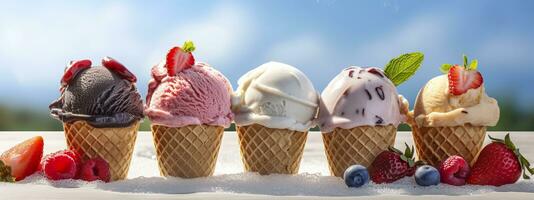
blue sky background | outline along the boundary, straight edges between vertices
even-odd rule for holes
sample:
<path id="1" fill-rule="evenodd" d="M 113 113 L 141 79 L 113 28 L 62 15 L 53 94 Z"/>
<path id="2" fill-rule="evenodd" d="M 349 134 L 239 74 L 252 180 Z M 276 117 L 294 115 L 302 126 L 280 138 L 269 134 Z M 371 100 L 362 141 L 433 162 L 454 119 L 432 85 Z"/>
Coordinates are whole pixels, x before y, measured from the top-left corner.
<path id="1" fill-rule="evenodd" d="M 534 79 L 534 1 L 427 1 L 419 0 L 403 1 L 389 0 L 367 1 L 318 0 L 280 1 L 69 1 L 0 1 L 0 104 L 29 107 L 46 111 L 49 103 L 59 95 L 58 87 L 66 62 L 75 59 L 89 58 L 98 63 L 103 56 L 111 56 L 122 62 L 137 75 L 139 88 L 144 97 L 151 66 L 159 62 L 171 46 L 181 44 L 186 40 L 193 40 L 197 46 L 196 59 L 207 62 L 225 74 L 236 89 L 237 79 L 247 71 L 271 60 L 283 62 L 296 66 L 307 74 L 319 91 L 341 70 L 349 65 L 368 66 L 383 66 L 392 58 L 405 52 L 420 51 L 425 52 L 425 60 L 419 72 L 410 80 L 398 88 L 412 103 L 420 87 L 431 78 L 440 74 L 439 67 L 442 63 L 462 63 L 462 53 L 479 60 L 479 69 L 483 73 L 488 94 L 498 98 L 513 97 L 525 108 L 533 108 L 534 90 L 531 83 Z"/>

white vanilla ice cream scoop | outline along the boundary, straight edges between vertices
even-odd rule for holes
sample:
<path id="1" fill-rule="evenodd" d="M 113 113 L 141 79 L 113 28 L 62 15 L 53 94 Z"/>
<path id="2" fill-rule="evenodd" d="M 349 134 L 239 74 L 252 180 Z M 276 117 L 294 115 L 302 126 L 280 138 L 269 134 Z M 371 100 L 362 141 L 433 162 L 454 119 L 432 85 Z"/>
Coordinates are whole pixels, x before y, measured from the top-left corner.
<path id="1" fill-rule="evenodd" d="M 286 129 L 303 132 L 314 126 L 314 119 L 316 115 L 318 107 L 319 97 L 310 80 L 299 70 L 289 65 L 276 62 L 268 62 L 248 72 L 239 79 L 237 90 L 233 96 L 232 103 L 232 109 L 235 115 L 235 122 L 237 126 L 245 126 L 254 124 L 258 124 L 269 128 Z"/>
<path id="2" fill-rule="evenodd" d="M 397 93 L 396 87 L 380 68 L 372 68 L 350 67 L 345 69 L 330 82 L 321 94 L 321 101 L 319 111 L 318 123 L 323 133 L 327 133 L 331 132 L 336 128 L 349 129 L 360 126 L 364 126 L 391 125 L 398 126 L 401 122 L 405 122 L 406 116 L 408 112 L 408 101 L 402 96 Z"/>

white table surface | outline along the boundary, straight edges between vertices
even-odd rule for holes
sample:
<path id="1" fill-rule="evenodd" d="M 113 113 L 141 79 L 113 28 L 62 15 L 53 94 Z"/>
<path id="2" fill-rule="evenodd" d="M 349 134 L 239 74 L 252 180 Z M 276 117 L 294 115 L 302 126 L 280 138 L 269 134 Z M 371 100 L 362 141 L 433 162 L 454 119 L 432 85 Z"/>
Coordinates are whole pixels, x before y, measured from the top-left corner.
<path id="1" fill-rule="evenodd" d="M 534 181 L 521 180 L 515 184 L 502 187 L 491 187 L 469 186 L 456 187 L 443 184 L 432 187 L 418 187 L 412 178 L 405 178 L 392 184 L 384 184 L 380 185 L 372 184 L 356 189 L 345 187 L 341 179 L 329 176 L 321 135 L 317 132 L 310 132 L 306 145 L 299 174 L 292 176 L 281 175 L 261 176 L 251 173 L 242 173 L 243 169 L 240 157 L 237 139 L 235 132 L 225 132 L 214 177 L 194 179 L 163 178 L 159 176 L 152 139 L 150 132 L 139 132 L 128 180 L 111 183 L 72 181 L 64 181 L 50 182 L 37 173 L 21 182 L 14 184 L 0 183 L 0 199 L 134 199 L 272 199 L 328 199 L 332 198 L 399 199 L 426 199 L 430 196 L 438 198 L 463 199 L 534 199 Z M 45 153 L 54 152 L 66 148 L 63 132 L 0 132 L 0 153 L 19 142 L 36 135 L 42 135 L 45 140 Z M 534 132 L 511 132 L 512 138 L 521 151 L 527 158 L 534 159 Z M 413 144 L 410 132 L 398 132 L 396 142 L 396 147 L 403 148 L 403 143 Z M 491 136 L 504 137 L 505 132 L 488 132 Z"/>

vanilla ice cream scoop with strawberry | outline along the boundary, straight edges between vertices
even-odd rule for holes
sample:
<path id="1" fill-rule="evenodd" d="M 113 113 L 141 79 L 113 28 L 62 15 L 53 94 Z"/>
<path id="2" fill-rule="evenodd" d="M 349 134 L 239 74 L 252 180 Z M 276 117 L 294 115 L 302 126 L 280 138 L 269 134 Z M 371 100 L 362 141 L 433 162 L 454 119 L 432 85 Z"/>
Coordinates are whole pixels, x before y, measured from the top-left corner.
<path id="1" fill-rule="evenodd" d="M 468 66 L 466 60 L 464 66 L 452 65 L 445 64 L 442 68 L 442 71 L 448 73 L 436 77 L 430 80 L 420 91 L 416 100 L 413 113 L 417 126 L 422 127 L 439 127 L 462 126 L 466 124 L 470 124 L 474 126 L 495 126 L 499 119 L 499 109 L 497 101 L 487 95 L 484 88 L 482 75 L 476 69 L 478 63 L 476 60 Z"/>

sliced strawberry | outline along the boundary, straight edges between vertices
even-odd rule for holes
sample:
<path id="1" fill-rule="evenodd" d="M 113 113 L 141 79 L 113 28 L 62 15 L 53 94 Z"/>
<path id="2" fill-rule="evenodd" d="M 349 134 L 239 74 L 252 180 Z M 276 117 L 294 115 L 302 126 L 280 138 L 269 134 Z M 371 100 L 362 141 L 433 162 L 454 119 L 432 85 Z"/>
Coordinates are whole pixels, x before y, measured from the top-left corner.
<path id="1" fill-rule="evenodd" d="M 137 79 L 135 75 L 128 70 L 124 65 L 120 63 L 116 60 L 110 57 L 107 57 L 107 56 L 102 59 L 102 65 L 108 69 L 116 73 L 122 77 L 123 78 L 131 82 L 136 82 Z"/>
<path id="2" fill-rule="evenodd" d="M 61 86 L 64 87 L 68 85 L 74 78 L 77 74 L 83 70 L 91 67 L 92 63 L 90 60 L 86 59 L 82 60 L 72 61 L 69 63 L 69 66 L 64 73 L 64 74 L 61 80 Z"/>
<path id="3" fill-rule="evenodd" d="M 450 68 L 448 73 L 449 85 L 449 93 L 455 95 L 461 95 L 465 93 L 470 89 L 475 89 L 480 87 L 483 83 L 483 78 L 480 72 L 475 70 L 468 70 L 464 67 L 455 65 Z"/>
<path id="4" fill-rule="evenodd" d="M 178 47 L 174 47 L 170 49 L 166 57 L 166 62 L 167 72 L 169 76 L 174 76 L 179 72 L 185 69 L 187 69 L 191 67 L 195 64 L 195 60 L 191 52 L 194 51 L 195 48 L 192 42 L 188 41 L 187 41 L 182 48 Z"/>
<path id="5" fill-rule="evenodd" d="M 43 154 L 43 148 L 44 144 L 42 136 L 36 136 L 18 144 L 2 154 L 0 158 L 6 165 L 11 167 L 12 171 L 12 175 L 15 179 L 17 181 L 21 180 L 37 171 L 40 162 Z"/>

